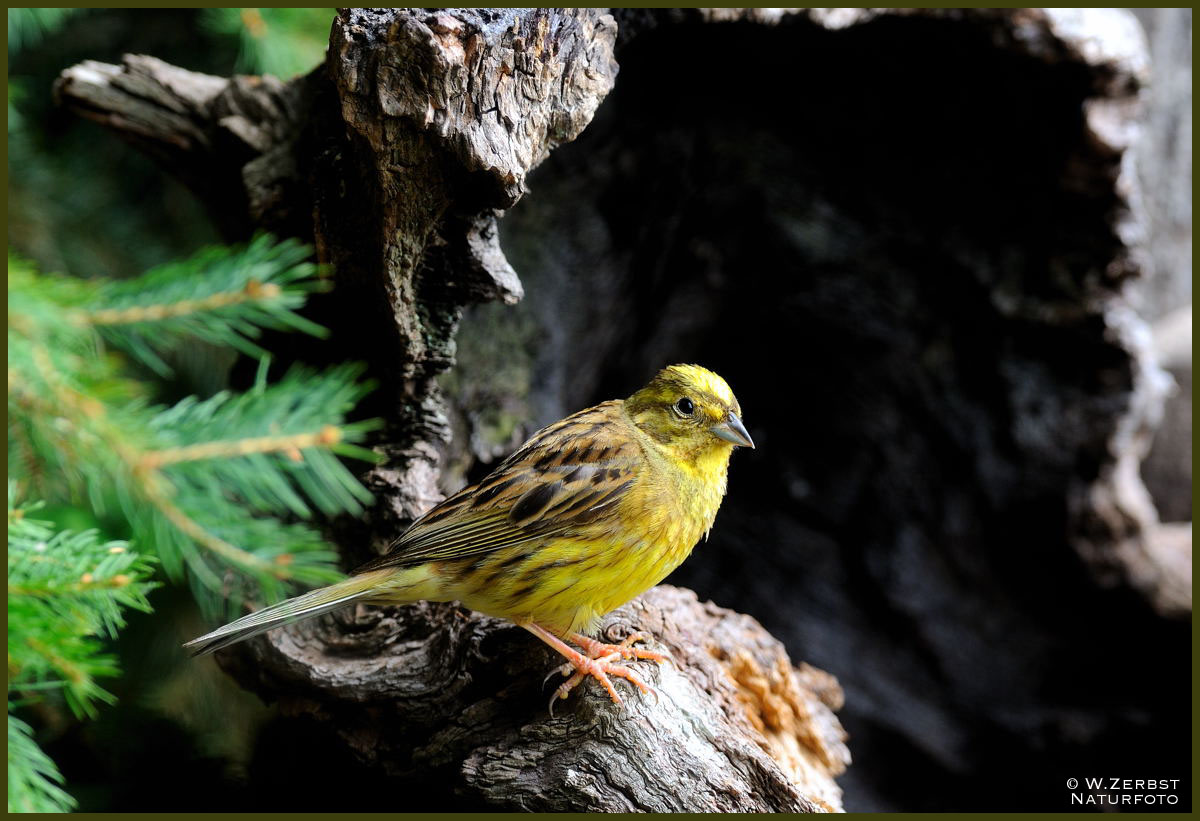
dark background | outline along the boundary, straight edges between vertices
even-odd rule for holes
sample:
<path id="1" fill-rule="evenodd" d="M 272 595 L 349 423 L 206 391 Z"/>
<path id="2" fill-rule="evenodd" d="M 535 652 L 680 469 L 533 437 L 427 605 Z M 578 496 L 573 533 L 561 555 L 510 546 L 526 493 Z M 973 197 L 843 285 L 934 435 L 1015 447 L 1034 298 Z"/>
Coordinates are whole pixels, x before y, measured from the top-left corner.
<path id="1" fill-rule="evenodd" d="M 1109 194 L 1059 185 L 1080 143 L 1085 72 L 994 49 L 985 32 L 944 21 L 886 19 L 850 29 L 679 26 L 643 34 L 622 47 L 618 85 L 579 140 L 558 150 L 530 179 L 530 192 L 501 223 L 502 243 L 528 294 L 516 308 L 485 304 L 468 310 L 459 335 L 459 366 L 443 381 L 457 411 L 447 486 L 478 476 L 535 427 L 598 400 L 627 395 L 664 363 L 692 360 L 722 373 L 736 391 L 759 449 L 734 456 L 729 495 L 710 539 L 668 580 L 758 619 L 800 659 L 835 674 L 846 690 L 845 724 L 855 762 L 841 779 L 847 810 L 1067 809 L 1067 777 L 1183 778 L 1179 808 L 1190 807 L 1190 624 L 1162 618 L 1127 588 L 1099 589 L 1067 539 L 1069 485 L 1096 472 L 1104 454 L 1106 399 L 1129 387 L 1128 363 L 1087 322 L 1015 322 L 996 308 L 996 293 L 1015 293 L 1052 309 L 1076 300 L 1081 281 L 1051 271 L 1082 269 L 1114 252 Z M 110 686 L 121 702 L 85 725 L 48 706 L 33 720 L 84 810 L 225 809 L 369 810 L 395 807 L 386 785 L 357 769 L 333 738 L 299 720 L 284 721 L 227 681 L 210 660 L 184 661 L 176 640 L 201 632 L 186 592 L 167 588 L 154 595 L 155 615 L 134 617 L 119 641 L 124 677 Z M 246 60 L 244 37 L 192 11 L 87 11 L 11 56 L 10 76 L 21 80 L 18 133 L 10 122 L 9 244 L 47 268 L 84 276 L 133 274 L 218 238 L 192 195 L 118 140 L 50 106 L 49 86 L 59 70 L 83 59 L 117 61 L 123 52 L 147 53 L 194 70 L 226 75 Z M 220 388 L 230 363 L 215 353 L 199 356 L 165 395 Z M 496 408 L 529 424 L 496 427 Z"/>

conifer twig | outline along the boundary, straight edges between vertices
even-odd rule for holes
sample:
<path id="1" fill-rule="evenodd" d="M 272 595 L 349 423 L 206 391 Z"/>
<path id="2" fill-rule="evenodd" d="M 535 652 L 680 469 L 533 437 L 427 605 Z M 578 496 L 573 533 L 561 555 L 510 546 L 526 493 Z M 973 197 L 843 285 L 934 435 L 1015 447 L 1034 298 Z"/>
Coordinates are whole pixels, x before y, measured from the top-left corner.
<path id="1" fill-rule="evenodd" d="M 130 443 L 116 430 L 100 421 L 105 414 L 104 405 L 95 399 L 81 395 L 67 384 L 57 373 L 48 354 L 41 345 L 33 345 L 32 354 L 42 376 L 63 408 L 74 412 L 77 418 L 91 423 L 96 432 L 125 465 L 146 500 L 155 506 L 168 521 L 200 545 L 221 556 L 231 563 L 247 568 L 253 568 L 282 580 L 290 579 L 290 573 L 281 565 L 268 563 L 253 554 L 218 537 L 197 523 L 169 499 L 170 483 L 141 449 Z"/>
<path id="2" fill-rule="evenodd" d="M 216 441 L 176 448 L 144 452 L 139 465 L 144 469 L 154 469 L 165 465 L 188 461 L 228 458 L 258 453 L 283 452 L 295 461 L 300 461 L 299 452 L 309 448 L 334 445 L 342 440 L 342 431 L 334 425 L 326 425 L 317 433 L 305 433 L 283 436 L 269 436 L 230 441 Z"/>
<path id="3" fill-rule="evenodd" d="M 157 321 L 185 316 L 249 302 L 268 302 L 279 298 L 284 291 L 275 283 L 260 283 L 252 278 L 243 288 L 235 291 L 216 293 L 202 299 L 177 301 L 172 303 L 134 306 L 122 309 L 102 309 L 76 312 L 73 317 L 78 324 L 103 325 L 115 325 Z"/>

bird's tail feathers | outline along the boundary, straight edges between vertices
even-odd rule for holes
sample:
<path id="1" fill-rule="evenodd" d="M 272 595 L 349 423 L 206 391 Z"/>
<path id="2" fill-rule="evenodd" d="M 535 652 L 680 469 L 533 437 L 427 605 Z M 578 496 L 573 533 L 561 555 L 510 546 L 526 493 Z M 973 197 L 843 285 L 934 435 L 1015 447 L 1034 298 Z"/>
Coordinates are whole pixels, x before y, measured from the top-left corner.
<path id="1" fill-rule="evenodd" d="M 194 656 L 204 655 L 226 647 L 277 627 L 296 622 L 337 609 L 369 595 L 375 587 L 363 576 L 356 576 L 323 588 L 309 592 L 255 612 L 188 642 L 182 646 Z"/>

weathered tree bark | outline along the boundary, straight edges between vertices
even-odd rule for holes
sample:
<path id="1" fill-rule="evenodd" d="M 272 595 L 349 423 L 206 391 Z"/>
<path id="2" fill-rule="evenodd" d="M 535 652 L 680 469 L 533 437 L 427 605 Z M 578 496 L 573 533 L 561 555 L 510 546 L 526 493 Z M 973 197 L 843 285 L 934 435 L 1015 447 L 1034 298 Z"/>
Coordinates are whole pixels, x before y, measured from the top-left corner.
<path id="1" fill-rule="evenodd" d="M 841 809 L 841 797 L 833 779 L 849 762 L 844 733 L 832 711 L 841 707 L 841 692 L 832 676 L 805 665 L 794 669 L 784 649 L 751 618 L 698 601 L 692 592 L 662 585 L 609 615 L 602 633 L 615 641 L 635 630 L 649 630 L 674 661 L 666 664 L 638 663 L 660 695 L 658 700 L 629 691 L 619 708 L 598 688 L 583 688 L 548 715 L 546 705 L 553 687 L 542 679 L 560 663 L 551 650 L 530 643 L 526 632 L 506 622 L 480 617 L 453 606 L 426 604 L 404 609 L 361 608 L 359 613 L 298 626 L 228 658 L 227 667 L 246 687 L 280 703 L 285 713 L 321 717 L 367 764 L 382 769 L 404 794 L 455 795 L 467 804 L 537 811 L 808 811 Z"/>
<path id="2" fill-rule="evenodd" d="M 1175 391 L 1166 404 L 1163 423 L 1154 434 L 1154 444 L 1142 465 L 1141 473 L 1165 527 L 1190 543 L 1190 523 L 1192 519 L 1192 355 L 1191 316 L 1192 282 L 1192 10 L 1188 8 L 1133 9 L 1147 29 L 1153 69 L 1144 128 L 1133 149 L 1147 217 L 1147 275 L 1138 285 L 1142 316 L 1154 322 L 1153 334 L 1158 361 L 1175 379 Z"/>
<path id="3" fill-rule="evenodd" d="M 65 104 L 124 135 L 190 184 L 232 238 L 260 227 L 313 241 L 339 282 L 317 317 L 335 330 L 333 345 L 296 351 L 306 359 L 366 358 L 383 386 L 366 412 L 389 420 L 378 446 L 390 460 L 365 478 L 381 500 L 369 521 L 333 523 L 349 565 L 380 547 L 451 485 L 477 475 L 541 424 L 626 390 L 665 362 L 696 358 L 731 377 L 761 449 L 736 465 L 713 539 L 672 579 L 755 615 L 796 654 L 835 672 L 849 694 L 842 712 L 860 761 L 841 778 L 851 809 L 971 809 L 987 793 L 1005 808 L 1063 807 L 1059 770 L 1168 765 L 1188 746 L 1183 726 L 1190 589 L 1190 536 L 1165 538 L 1137 473 L 1166 388 L 1126 289 L 1139 274 L 1139 196 L 1128 162 L 1145 80 L 1145 54 L 1127 15 L 1110 10 L 679 10 L 339 11 L 326 67 L 294 82 L 197 76 L 143 56 L 67 69 L 57 89 Z M 837 808 L 837 700 L 816 671 L 791 669 L 765 635 L 665 589 L 620 610 L 612 619 L 659 631 L 677 666 L 652 671 L 666 706 L 631 697 L 621 713 L 589 691 L 548 721 L 535 680 L 550 658 L 503 625 L 444 606 L 375 612 L 281 632 L 226 660 L 246 685 L 333 726 L 358 755 L 398 779 L 426 778 L 471 806 L 547 808 Z M 761 743 L 750 728 L 759 708 L 736 709 L 730 678 L 778 697 Z M 691 793 L 642 781 L 674 756 L 698 756 Z M 1104 661 L 1114 646 L 1141 647 L 1144 665 L 1122 672 Z M 702 722 L 639 726 L 677 708 Z M 564 762 L 586 749 L 587 769 Z"/>

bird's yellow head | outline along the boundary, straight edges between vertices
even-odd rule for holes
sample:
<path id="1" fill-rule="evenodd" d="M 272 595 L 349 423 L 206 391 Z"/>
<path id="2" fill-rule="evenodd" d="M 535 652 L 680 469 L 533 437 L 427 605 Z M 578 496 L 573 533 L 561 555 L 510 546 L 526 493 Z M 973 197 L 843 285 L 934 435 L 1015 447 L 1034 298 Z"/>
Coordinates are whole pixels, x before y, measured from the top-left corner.
<path id="1" fill-rule="evenodd" d="M 720 453 L 727 456 L 734 446 L 755 447 L 741 420 L 741 408 L 728 385 L 718 374 L 698 366 L 682 364 L 665 367 L 644 387 L 625 400 L 625 407 L 636 426 L 656 441 L 682 456 L 696 459 L 711 453 Z"/>

